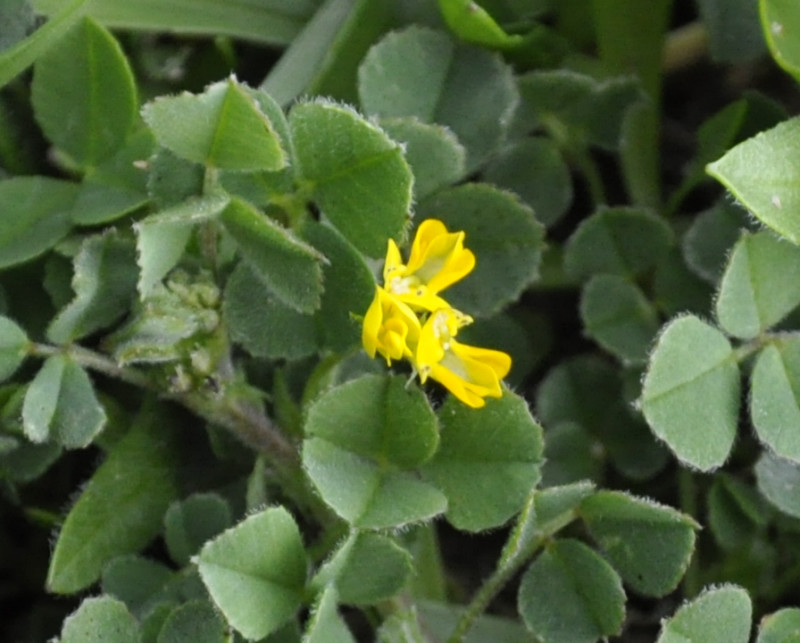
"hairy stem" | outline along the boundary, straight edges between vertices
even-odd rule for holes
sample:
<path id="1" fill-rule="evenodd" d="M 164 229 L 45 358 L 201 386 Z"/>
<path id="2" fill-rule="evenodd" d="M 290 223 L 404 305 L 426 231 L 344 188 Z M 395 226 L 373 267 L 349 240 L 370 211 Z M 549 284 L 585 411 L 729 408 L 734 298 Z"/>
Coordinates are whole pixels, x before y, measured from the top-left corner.
<path id="1" fill-rule="evenodd" d="M 251 405 L 223 396 L 213 396 L 200 391 L 167 391 L 141 370 L 121 365 L 106 355 L 76 345 L 58 346 L 33 342 L 29 347 L 29 355 L 44 358 L 61 354 L 68 356 L 83 367 L 156 394 L 161 398 L 175 402 L 207 421 L 227 429 L 249 447 L 265 457 L 285 493 L 295 502 L 300 510 L 316 519 L 323 525 L 330 524 L 335 518 L 308 486 L 302 471 L 299 454 L 295 447 L 258 405 Z"/>

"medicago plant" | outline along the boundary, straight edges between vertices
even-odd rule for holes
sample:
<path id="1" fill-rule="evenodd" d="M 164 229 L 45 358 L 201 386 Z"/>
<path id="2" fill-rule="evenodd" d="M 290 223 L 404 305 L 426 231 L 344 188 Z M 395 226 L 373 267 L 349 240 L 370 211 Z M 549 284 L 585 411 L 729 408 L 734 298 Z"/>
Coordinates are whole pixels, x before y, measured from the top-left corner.
<path id="1" fill-rule="evenodd" d="M 601 640 L 720 643 L 793 641 L 800 626 L 800 339 L 799 126 L 782 107 L 795 95 L 771 60 L 800 79 L 800 8 L 791 0 L 697 0 L 466 1 L 462 0 L 10 0 L 0 4 L 0 445 L 4 640 L 113 641 L 117 643 L 537 641 L 579 643 Z M 681 113 L 670 93 L 689 68 L 719 84 L 696 83 L 695 121 Z M 769 93 L 745 92 L 718 69 L 745 71 Z"/>

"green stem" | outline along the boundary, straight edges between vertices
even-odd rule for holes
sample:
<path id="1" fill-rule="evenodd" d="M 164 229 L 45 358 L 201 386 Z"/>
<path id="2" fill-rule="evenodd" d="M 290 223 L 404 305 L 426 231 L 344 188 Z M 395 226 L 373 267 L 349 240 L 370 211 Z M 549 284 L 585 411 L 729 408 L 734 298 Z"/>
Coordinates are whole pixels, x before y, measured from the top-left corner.
<path id="1" fill-rule="evenodd" d="M 570 150 L 569 154 L 571 159 L 578 168 L 586 181 L 589 194 L 593 202 L 594 208 L 607 203 L 607 197 L 604 184 L 596 162 L 595 162 L 586 148 Z"/>
<path id="2" fill-rule="evenodd" d="M 686 468 L 680 467 L 678 474 L 678 481 L 679 503 L 682 512 L 689 515 L 696 520 L 698 515 L 697 491 L 694 473 Z M 699 557 L 699 550 L 696 546 L 683 580 L 683 591 L 685 599 L 692 598 L 700 592 L 701 588 Z"/>
<path id="3" fill-rule="evenodd" d="M 498 567 L 482 586 L 460 618 L 454 630 L 447 643 L 461 643 L 477 619 L 486 609 L 492 600 L 527 559 L 521 557 L 508 565 Z M 537 549 L 543 543 L 537 540 Z"/>
<path id="4" fill-rule="evenodd" d="M 535 492 L 530 494 L 527 503 L 520 515 L 501 556 L 497 569 L 481 587 L 460 618 L 447 643 L 461 643 L 477 619 L 486 609 L 492 600 L 503 587 L 536 553 L 544 545 L 558 532 L 577 518 L 577 511 L 573 509 L 557 515 L 543 524 L 536 524 Z"/>
<path id="5" fill-rule="evenodd" d="M 155 381 L 142 371 L 120 365 L 107 356 L 76 345 L 62 346 L 33 343 L 29 347 L 29 355 L 44 358 L 61 354 L 66 355 L 84 367 L 156 394 L 160 397 L 177 403 L 209 422 L 227 429 L 253 450 L 265 457 L 283 490 L 297 505 L 301 511 L 314 517 L 323 525 L 329 525 L 336 519 L 306 483 L 297 449 L 259 407 L 246 405 L 222 396 L 211 397 L 195 391 L 178 392 L 165 390 Z"/>

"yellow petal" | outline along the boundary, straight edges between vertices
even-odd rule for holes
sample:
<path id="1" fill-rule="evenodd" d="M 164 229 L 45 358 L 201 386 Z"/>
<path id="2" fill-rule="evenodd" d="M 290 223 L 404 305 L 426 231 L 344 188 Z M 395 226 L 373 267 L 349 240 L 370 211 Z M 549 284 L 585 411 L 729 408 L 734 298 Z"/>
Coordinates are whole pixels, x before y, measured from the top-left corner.
<path id="1" fill-rule="evenodd" d="M 478 408 L 484 405 L 483 397 L 502 397 L 501 379 L 507 375 L 511 367 L 511 357 L 500 351 L 462 344 L 454 339 L 459 329 L 469 318 L 460 314 L 452 308 L 439 310 L 431 315 L 421 329 L 420 336 L 415 356 L 415 365 L 423 383 L 429 377 L 439 382 L 460 400 L 471 407 Z"/>
<path id="2" fill-rule="evenodd" d="M 405 272 L 407 276 L 414 276 L 434 294 L 439 292 L 463 278 L 472 271 L 475 265 L 474 253 L 463 247 L 465 232 L 450 233 L 441 221 L 434 219 L 428 219 L 421 224 L 415 237 Z"/>
<path id="3" fill-rule="evenodd" d="M 408 306 L 380 287 L 376 286 L 375 296 L 364 318 L 362 329 L 362 342 L 367 353 L 373 358 L 377 352 L 387 360 L 387 365 L 391 365 L 391 361 L 413 356 L 416 349 L 420 332 L 420 324 L 418 318 Z"/>
<path id="4" fill-rule="evenodd" d="M 387 252 L 383 270 L 384 284 L 387 285 L 394 276 L 404 276 L 406 267 L 402 262 L 402 257 L 399 248 L 393 240 L 389 238 L 387 245 Z"/>

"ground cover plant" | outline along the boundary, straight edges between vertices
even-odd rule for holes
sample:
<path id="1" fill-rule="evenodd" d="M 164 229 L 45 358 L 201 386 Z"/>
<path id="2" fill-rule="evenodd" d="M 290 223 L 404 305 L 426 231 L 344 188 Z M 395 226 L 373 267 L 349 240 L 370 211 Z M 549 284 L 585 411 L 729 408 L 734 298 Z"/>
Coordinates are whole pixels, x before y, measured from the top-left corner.
<path id="1" fill-rule="evenodd" d="M 800 121 L 790 116 L 800 104 L 800 5 L 790 0 L 405 0 L 6 0 L 0 7 L 0 442 L 3 640 L 81 642 L 502 642 L 587 643 L 600 640 L 718 643 L 800 641 Z"/>

